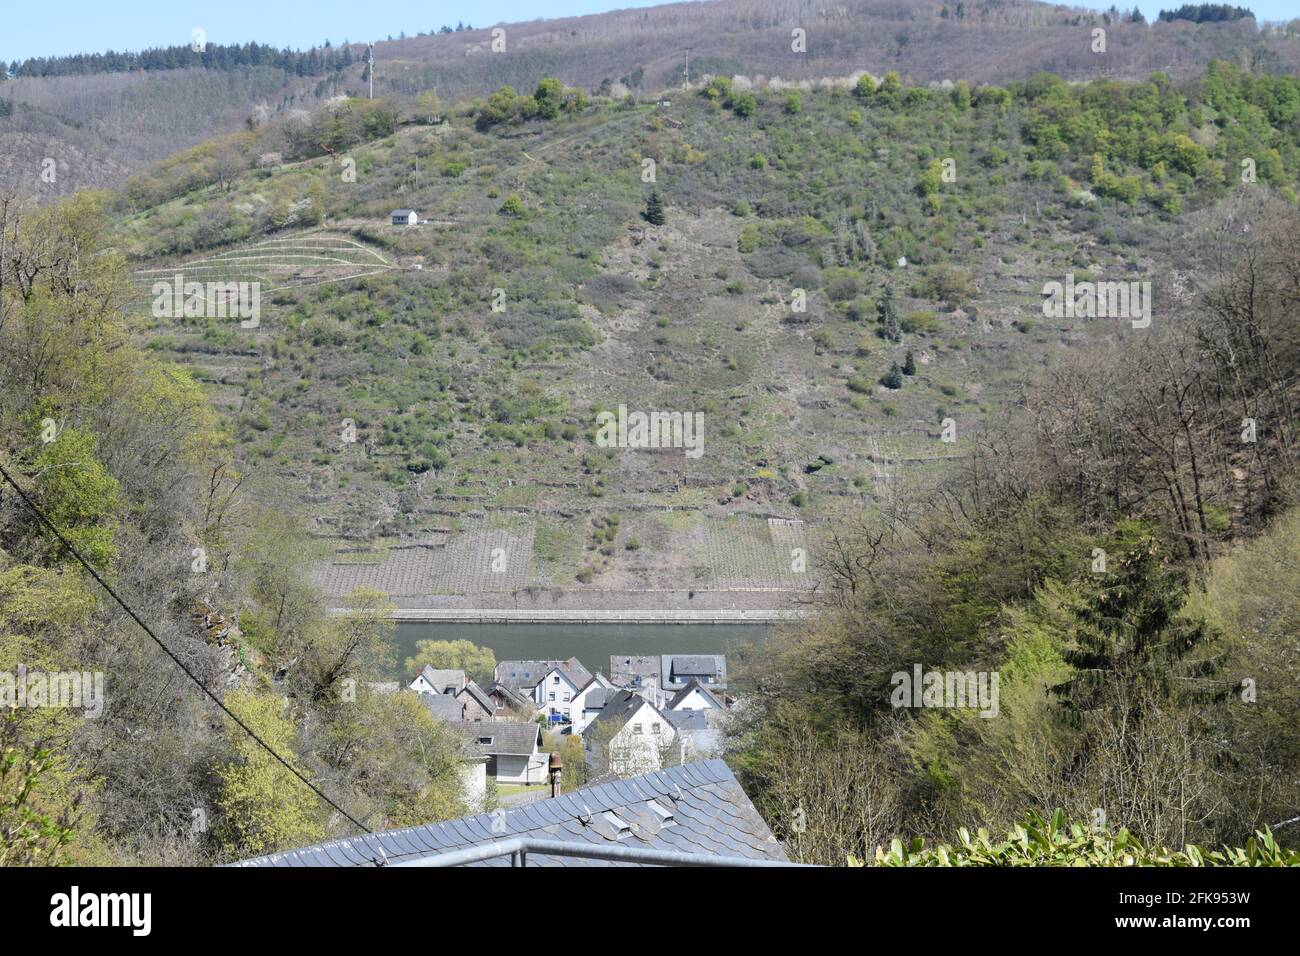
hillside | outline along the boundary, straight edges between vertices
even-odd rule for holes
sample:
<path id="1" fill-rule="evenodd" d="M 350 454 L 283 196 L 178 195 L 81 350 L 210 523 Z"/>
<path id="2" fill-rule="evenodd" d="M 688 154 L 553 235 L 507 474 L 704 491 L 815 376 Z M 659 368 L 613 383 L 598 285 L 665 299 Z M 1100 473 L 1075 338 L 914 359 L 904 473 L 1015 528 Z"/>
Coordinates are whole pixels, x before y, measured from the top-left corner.
<path id="1" fill-rule="evenodd" d="M 1137 80 L 1159 71 L 1181 80 L 1196 75 L 1214 57 L 1265 73 L 1300 70 L 1300 43 L 1293 29 L 1261 31 L 1252 20 L 1218 23 L 1112 21 L 1106 14 L 1033 2 L 946 3 L 941 0 L 852 0 L 829 7 L 803 0 L 710 0 L 578 17 L 502 25 L 504 49 L 495 48 L 492 27 L 446 33 L 418 33 L 423 24 L 391 24 L 387 29 L 416 35 L 376 42 L 375 94 L 409 96 L 433 89 L 447 102 L 486 94 L 504 84 L 530 90 L 546 75 L 590 91 L 624 87 L 644 96 L 709 74 L 738 75 L 805 84 L 868 71 L 878 76 L 891 70 L 920 85 L 965 79 L 972 83 L 1006 83 L 1047 70 L 1072 81 L 1100 77 Z M 9 116 L 0 116 L 0 185 L 35 199 L 68 194 L 80 187 L 110 187 L 177 150 L 240 128 L 247 121 L 314 107 L 333 94 L 367 92 L 363 45 L 352 43 L 349 66 L 317 65 L 307 77 L 270 64 L 232 71 L 200 68 L 21 76 L 0 84 L 0 99 L 14 106 Z M 54 183 L 40 177 L 44 158 L 56 160 L 58 173 Z M 1095 28 L 1107 31 L 1105 53 L 1093 52 Z M 804 52 L 794 52 L 794 29 L 804 30 Z"/>
<path id="2" fill-rule="evenodd" d="M 503 94 L 435 123 L 398 123 L 385 104 L 342 104 L 318 115 L 309 134 L 274 128 L 178 156 L 121 199 L 118 242 L 136 264 L 138 335 L 157 355 L 187 365 L 206 385 L 257 472 L 289 490 L 285 507 L 308 514 L 322 549 L 316 579 L 336 596 L 370 585 L 411 606 L 789 608 L 817 579 L 795 552 L 817 550 L 819 528 L 889 497 L 899 477 L 921 478 L 968 451 L 980 424 L 1016 397 L 1029 369 L 1103 342 L 1141 343 L 1142 330 L 1112 319 L 1044 317 L 1046 281 L 1151 281 L 1157 320 L 1174 315 L 1197 270 L 1193 234 L 1203 213 L 1240 186 L 1239 156 L 1255 156 L 1260 180 L 1294 200 L 1300 91 L 1292 78 L 1251 78 L 1219 63 L 1197 84 L 1099 82 L 1074 88 L 1046 75 L 1023 85 L 932 92 L 897 81 L 800 93 L 716 83 L 656 104 L 558 98 L 550 120 L 544 99 Z M 178 275 L 203 281 L 262 281 L 265 299 L 256 329 L 226 318 L 159 318 L 149 313 L 152 283 Z M 705 452 L 597 447 L 597 414 L 618 409 L 703 413 Z M 328 135 L 354 138 L 345 155 L 294 158 L 293 147 Z M 664 196 L 666 223 L 654 226 L 642 217 L 651 189 Z M 391 208 L 414 207 L 427 223 L 390 226 Z M 269 146 L 285 149 L 280 163 L 259 162 Z"/>

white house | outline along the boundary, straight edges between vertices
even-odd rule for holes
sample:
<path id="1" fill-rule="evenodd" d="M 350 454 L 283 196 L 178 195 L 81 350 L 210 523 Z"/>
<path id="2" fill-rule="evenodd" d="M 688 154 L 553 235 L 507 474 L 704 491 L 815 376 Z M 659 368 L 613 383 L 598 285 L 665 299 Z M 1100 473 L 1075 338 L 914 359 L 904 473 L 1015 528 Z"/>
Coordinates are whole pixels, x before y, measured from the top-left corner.
<path id="1" fill-rule="evenodd" d="M 704 686 L 697 679 L 692 679 L 686 687 L 676 693 L 667 703 L 666 709 L 671 712 L 686 711 L 720 711 L 724 709 L 723 704 Z"/>
<path id="2" fill-rule="evenodd" d="M 549 753 L 542 750 L 542 730 L 538 724 L 496 720 L 463 722 L 458 727 L 469 743 L 487 758 L 487 774 L 499 783 L 512 784 L 539 784 L 548 782 Z"/>
<path id="3" fill-rule="evenodd" d="M 605 707 L 587 728 L 584 738 L 585 762 L 597 773 L 609 772 L 621 777 L 657 771 L 670 761 L 676 750 L 676 730 L 667 716 L 651 702 L 631 691 L 622 690 L 611 693 Z"/>
<path id="4" fill-rule="evenodd" d="M 408 687 L 418 693 L 427 694 L 449 694 L 454 696 L 464 689 L 466 685 L 466 676 L 464 670 L 454 669 L 436 669 L 426 665 Z"/>
<path id="5" fill-rule="evenodd" d="M 550 669 L 534 688 L 534 700 L 541 705 L 550 723 L 563 723 L 572 721 L 572 705 L 581 688 L 564 668 L 557 666 Z"/>
<path id="6" fill-rule="evenodd" d="M 571 734 L 581 735 L 587 727 L 604 708 L 608 693 L 614 689 L 613 683 L 598 672 L 574 696 L 570 704 Z"/>
<path id="7" fill-rule="evenodd" d="M 418 225 L 419 221 L 418 213 L 412 209 L 396 209 L 391 212 L 391 221 L 392 225 L 411 226 Z"/>

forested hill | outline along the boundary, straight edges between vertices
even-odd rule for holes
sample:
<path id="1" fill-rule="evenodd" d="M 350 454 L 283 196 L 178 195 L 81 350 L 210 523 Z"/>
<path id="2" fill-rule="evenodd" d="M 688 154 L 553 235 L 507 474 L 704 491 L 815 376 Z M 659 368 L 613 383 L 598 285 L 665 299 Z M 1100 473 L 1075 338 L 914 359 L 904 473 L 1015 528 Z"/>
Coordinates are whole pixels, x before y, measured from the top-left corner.
<path id="1" fill-rule="evenodd" d="M 809 0 L 713 0 L 464 30 L 427 23 L 377 26 L 375 94 L 410 96 L 432 89 L 446 102 L 486 94 L 504 84 L 529 91 L 546 75 L 592 92 L 627 89 L 643 97 L 709 74 L 778 78 L 798 83 L 896 70 L 909 83 L 1007 83 L 1047 70 L 1068 79 L 1140 79 L 1159 71 L 1179 80 L 1194 75 L 1215 57 L 1261 72 L 1295 72 L 1300 66 L 1300 27 L 1259 25 L 1251 18 L 1214 20 L 1198 6 L 1168 22 L 1137 22 L 1130 11 L 1105 13 L 1019 0 L 956 3 L 948 0 L 847 0 L 829 7 Z M 17 75 L 0 85 L 0 100 L 10 104 L 0 122 L 0 182 L 34 198 L 64 195 L 79 187 L 118 186 L 128 175 L 184 147 L 272 115 L 313 107 L 328 96 L 368 91 L 364 45 L 355 43 L 294 53 L 209 36 L 209 53 L 197 54 L 182 46 L 143 52 L 28 59 L 15 65 Z M 46 158 L 56 163 L 56 179 L 42 178 Z"/>
<path id="2" fill-rule="evenodd" d="M 340 99 L 183 150 L 116 191 L 37 206 L 0 195 L 0 461 L 19 486 L 227 709 L 223 716 L 106 595 L 15 494 L 0 496 L 0 670 L 105 671 L 113 693 L 103 714 L 24 709 L 0 719 L 0 745 L 28 772 L 0 798 L 6 860 L 167 863 L 240 859 L 356 831 L 231 722 L 236 716 L 367 828 L 403 826 L 462 814 L 456 738 L 411 695 L 379 692 L 392 673 L 391 604 L 492 588 L 502 607 L 648 593 L 657 605 L 805 600 L 813 577 L 820 616 L 758 653 L 733 654 L 737 690 L 746 696 L 728 756 L 793 857 L 836 864 L 912 833 L 949 838 L 960 824 L 1009 828 L 1026 810 L 1090 820 L 1095 807 L 1149 845 L 1226 844 L 1295 815 L 1297 454 L 1300 80 L 1213 61 L 1193 77 L 1071 83 L 1045 73 L 1007 84 L 914 85 L 894 73 L 796 89 L 720 75 L 667 98 L 591 94 L 554 78 L 451 105 L 436 96 Z M 1002 675 L 1001 719 L 891 705 L 890 676 L 918 665 Z M 601 447 L 595 417 L 619 406 L 703 414 L 705 453 Z M 261 283 L 257 321 L 160 303 L 175 280 Z M 1043 309 L 1050 283 L 1149 283 L 1133 315 Z M 392 225 L 395 208 L 417 209 L 419 225 Z"/>

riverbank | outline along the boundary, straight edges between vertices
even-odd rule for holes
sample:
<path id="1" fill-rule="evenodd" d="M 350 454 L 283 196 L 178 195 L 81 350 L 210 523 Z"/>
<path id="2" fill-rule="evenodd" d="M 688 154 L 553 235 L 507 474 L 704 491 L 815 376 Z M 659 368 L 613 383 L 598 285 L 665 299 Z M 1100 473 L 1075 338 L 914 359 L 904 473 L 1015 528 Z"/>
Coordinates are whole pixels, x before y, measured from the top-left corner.
<path id="1" fill-rule="evenodd" d="M 484 624 L 674 624 L 687 625 L 766 624 L 792 622 L 811 615 L 812 611 L 763 609 L 641 610 L 520 609 L 516 608 L 483 609 L 443 608 L 397 608 L 388 617 L 399 622 Z M 344 613 L 346 609 L 334 608 L 332 613 Z"/>

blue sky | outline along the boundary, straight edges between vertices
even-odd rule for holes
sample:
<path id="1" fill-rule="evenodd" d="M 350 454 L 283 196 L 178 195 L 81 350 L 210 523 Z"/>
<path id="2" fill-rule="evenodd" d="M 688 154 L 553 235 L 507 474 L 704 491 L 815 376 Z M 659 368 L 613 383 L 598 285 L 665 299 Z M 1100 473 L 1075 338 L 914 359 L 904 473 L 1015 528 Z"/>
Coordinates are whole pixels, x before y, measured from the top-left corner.
<path id="1" fill-rule="evenodd" d="M 29 57 L 188 44 L 193 28 L 204 27 L 210 43 L 255 41 L 302 49 L 329 39 L 337 44 L 346 38 L 355 42 L 434 30 L 446 22 L 453 26 L 459 19 L 480 28 L 494 23 L 578 15 L 613 9 L 654 5 L 663 0 L 476 0 L 470 3 L 422 2 L 415 0 L 227 0 L 196 2 L 189 0 L 65 0 L 55 3 L 38 0 L 17 0 L 6 5 L 0 30 L 0 58 L 6 62 Z M 1294 0 L 1229 0 L 1250 7 L 1260 19 L 1278 20 L 1300 15 Z M 1185 0 L 1138 0 L 1138 5 L 1151 20 L 1159 10 L 1180 5 Z M 1111 4 L 1096 0 L 1085 5 L 1106 8 Z M 1116 5 L 1131 8 L 1132 0 Z"/>

